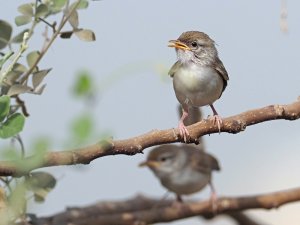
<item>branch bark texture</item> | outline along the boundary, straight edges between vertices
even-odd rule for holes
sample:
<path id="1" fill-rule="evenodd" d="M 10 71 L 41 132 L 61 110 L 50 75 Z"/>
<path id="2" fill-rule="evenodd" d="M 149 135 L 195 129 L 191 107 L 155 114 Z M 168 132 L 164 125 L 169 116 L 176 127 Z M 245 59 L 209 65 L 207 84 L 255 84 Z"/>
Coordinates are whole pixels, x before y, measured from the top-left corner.
<path id="1" fill-rule="evenodd" d="M 56 225 L 60 224 L 89 225 L 105 225 L 116 224 L 120 225 L 145 224 L 149 224 L 161 222 L 168 222 L 180 219 L 196 216 L 212 217 L 221 214 L 226 214 L 235 218 L 238 222 L 241 217 L 240 213 L 237 219 L 237 213 L 231 214 L 234 212 L 238 212 L 249 209 L 268 209 L 277 208 L 285 204 L 300 200 L 300 188 L 296 188 L 278 192 L 244 197 L 227 197 L 219 198 L 217 202 L 217 211 L 213 211 L 212 206 L 210 201 L 190 202 L 174 204 L 174 201 L 164 200 L 166 201 L 151 199 L 141 196 L 122 202 L 104 202 L 83 208 L 70 208 L 65 212 L 49 217 L 39 218 L 32 222 L 37 225 Z M 242 217 L 243 220 L 247 220 L 248 224 L 258 224 L 243 216 Z"/>
<path id="2" fill-rule="evenodd" d="M 64 165 L 89 164 L 92 160 L 109 155 L 125 154 L 126 155 L 134 155 L 138 153 L 142 153 L 145 148 L 157 145 L 178 142 L 183 142 L 179 134 L 178 130 L 173 128 L 174 129 L 162 130 L 154 130 L 142 135 L 124 140 L 104 140 L 98 143 L 86 147 L 64 151 L 54 151 L 48 152 L 42 155 L 36 155 L 25 158 L 21 161 L 0 161 L 0 176 L 22 176 L 35 169 L 44 167 Z M 223 119 L 223 123 L 220 132 L 237 133 L 245 130 L 247 126 L 249 126 L 267 121 L 280 119 L 287 120 L 295 120 L 300 118 L 300 97 L 298 100 L 293 103 L 286 105 L 272 105 L 265 107 L 244 112 L 234 116 L 228 117 Z M 216 125 L 215 126 L 211 120 L 204 120 L 187 127 L 191 136 L 189 143 L 199 143 L 199 138 L 204 135 L 209 134 L 218 133 L 219 131 Z"/>

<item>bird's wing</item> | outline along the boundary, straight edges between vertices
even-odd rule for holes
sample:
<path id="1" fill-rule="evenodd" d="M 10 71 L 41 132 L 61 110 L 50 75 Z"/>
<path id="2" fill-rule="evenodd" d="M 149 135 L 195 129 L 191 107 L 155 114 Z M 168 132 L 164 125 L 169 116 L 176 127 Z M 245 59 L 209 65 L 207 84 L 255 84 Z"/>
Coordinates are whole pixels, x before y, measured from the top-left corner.
<path id="1" fill-rule="evenodd" d="M 194 168 L 197 168 L 197 170 L 202 172 L 205 173 L 209 173 L 214 170 L 215 170 L 219 171 L 220 169 L 219 163 L 215 157 L 209 154 L 202 151 L 199 151 L 195 150 L 191 157 L 191 163 L 194 164 Z"/>
<path id="2" fill-rule="evenodd" d="M 180 67 L 180 63 L 178 60 L 171 68 L 168 73 L 169 76 L 173 77 L 175 73 L 178 69 L 179 65 Z"/>
<path id="3" fill-rule="evenodd" d="M 224 84 L 223 87 L 223 91 L 224 91 L 227 85 L 227 81 L 229 80 L 229 77 L 227 72 L 221 60 L 220 60 L 217 56 L 216 61 L 214 65 L 215 70 L 216 70 L 223 80 Z"/>

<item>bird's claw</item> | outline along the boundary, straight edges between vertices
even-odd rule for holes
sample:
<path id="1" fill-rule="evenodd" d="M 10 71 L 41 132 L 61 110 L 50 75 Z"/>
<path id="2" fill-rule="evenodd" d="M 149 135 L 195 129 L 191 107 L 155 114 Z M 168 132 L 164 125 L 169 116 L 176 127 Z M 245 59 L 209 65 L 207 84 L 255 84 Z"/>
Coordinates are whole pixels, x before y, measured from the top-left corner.
<path id="1" fill-rule="evenodd" d="M 223 122 L 221 117 L 217 114 L 216 115 L 210 116 L 209 117 L 210 120 L 212 120 L 214 125 L 218 125 L 217 126 L 220 134 L 221 129 L 221 126 Z"/>
<path id="2" fill-rule="evenodd" d="M 185 144 L 186 143 L 190 136 L 190 135 L 187 129 L 183 123 L 179 123 L 178 127 L 180 135 L 184 140 Z"/>

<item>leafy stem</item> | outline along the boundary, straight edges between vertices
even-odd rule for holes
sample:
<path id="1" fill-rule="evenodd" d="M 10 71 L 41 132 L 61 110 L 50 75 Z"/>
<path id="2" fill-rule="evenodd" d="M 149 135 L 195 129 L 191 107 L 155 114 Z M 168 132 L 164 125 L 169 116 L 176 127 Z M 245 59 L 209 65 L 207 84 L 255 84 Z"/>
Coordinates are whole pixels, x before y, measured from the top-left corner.
<path id="1" fill-rule="evenodd" d="M 21 84 L 24 84 L 27 80 L 30 75 L 36 67 L 45 54 L 53 43 L 54 41 L 60 33 L 62 29 L 72 14 L 76 9 L 79 4 L 80 4 L 81 0 L 78 0 L 74 6 L 68 11 L 67 15 L 65 14 L 63 14 L 61 21 L 56 31 L 55 31 L 47 44 L 40 53 L 37 59 L 33 65 L 27 71 L 20 80 Z"/>
<path id="2" fill-rule="evenodd" d="M 13 68 L 14 66 L 18 61 L 21 56 L 26 50 L 28 47 L 27 43 L 29 38 L 29 33 L 27 32 L 25 32 L 23 36 L 23 40 L 22 42 L 19 50 L 16 54 L 14 58 L 8 67 L 4 70 L 2 74 L 0 74 L 0 85 L 3 84 L 3 81 L 4 83 L 8 74 Z"/>
<path id="3" fill-rule="evenodd" d="M 38 4 L 38 0 L 36 0 L 35 3 L 34 8 L 35 14 L 33 22 L 28 32 L 29 34 L 29 38 L 32 36 L 34 29 L 37 24 L 38 20 L 36 18 L 36 13 Z"/>
<path id="4" fill-rule="evenodd" d="M 7 53 L 6 53 L 0 61 L 0 69 L 1 69 L 3 65 L 3 64 L 15 53 L 11 51 Z"/>

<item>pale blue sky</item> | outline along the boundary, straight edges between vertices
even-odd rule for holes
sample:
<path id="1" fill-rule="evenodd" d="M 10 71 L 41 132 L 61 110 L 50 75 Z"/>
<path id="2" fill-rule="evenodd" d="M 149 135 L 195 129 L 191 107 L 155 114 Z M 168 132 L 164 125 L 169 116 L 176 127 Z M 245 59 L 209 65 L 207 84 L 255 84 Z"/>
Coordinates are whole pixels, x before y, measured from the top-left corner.
<path id="1" fill-rule="evenodd" d="M 35 135 L 48 134 L 62 141 L 67 135 L 66 124 L 82 107 L 71 100 L 69 92 L 76 71 L 87 68 L 94 74 L 100 88 L 103 79 L 117 75 L 117 80 L 102 93 L 96 107 L 97 124 L 100 130 L 111 130 L 115 139 L 129 138 L 156 129 L 165 129 L 177 126 L 178 119 L 176 109 L 177 101 L 173 92 L 172 84 L 166 73 L 176 59 L 174 50 L 166 47 L 168 40 L 177 38 L 183 31 L 192 30 L 204 31 L 216 41 L 220 56 L 229 74 L 230 79 L 227 88 L 221 98 L 215 105 L 220 115 L 224 117 L 237 114 L 246 110 L 273 104 L 287 104 L 296 100 L 300 93 L 299 56 L 300 25 L 299 0 L 288 1 L 288 16 L 289 34 L 284 34 L 279 30 L 280 1 L 240 1 L 164 0 L 140 1 L 136 0 L 118 1 L 92 1 L 88 10 L 79 12 L 81 26 L 95 31 L 98 40 L 93 43 L 81 42 L 75 37 L 70 40 L 57 40 L 42 61 L 41 66 L 54 68 L 46 79 L 47 87 L 43 96 L 26 96 L 27 105 L 31 115 L 22 134 L 27 146 Z M 299 177 L 300 163 L 300 122 L 273 121 L 247 128 L 245 132 L 235 135 L 222 133 L 204 137 L 207 149 L 219 159 L 223 171 L 213 176 L 218 195 L 231 196 L 269 192 L 300 186 Z M 137 164 L 144 159 L 146 155 L 129 156 L 116 156 L 106 157 L 96 160 L 82 170 L 71 167 L 60 167 L 48 169 L 60 180 L 57 187 L 49 196 L 45 204 L 34 207 L 33 211 L 46 216 L 63 210 L 67 206 L 83 206 L 99 200 L 124 199 L 131 197 L 137 193 L 142 193 L 152 196 L 161 197 L 165 192 L 149 170 L 137 168 Z M 295 224 L 300 222 L 300 203 L 295 203 L 273 211 L 252 210 L 251 214 L 267 224 Z M 24 1 L 3 1 L 0 10 L 1 18 L 12 22 L 16 12 L 17 5 Z M 43 44 L 37 32 L 38 38 L 30 42 L 30 46 L 37 48 Z M 193 197 L 198 198 L 209 198 L 208 189 Z M 219 219 L 210 223 L 216 225 L 233 224 Z M 189 224 L 199 219 L 173 223 L 177 225 Z M 211 113 L 210 108 L 204 107 L 205 116 Z M 143 152 L 148 153 L 149 148 Z"/>

